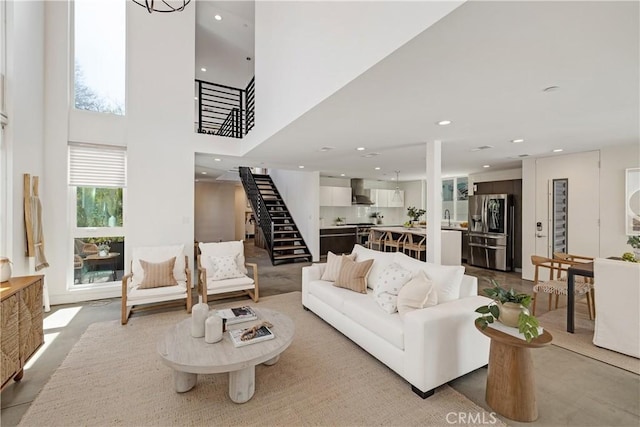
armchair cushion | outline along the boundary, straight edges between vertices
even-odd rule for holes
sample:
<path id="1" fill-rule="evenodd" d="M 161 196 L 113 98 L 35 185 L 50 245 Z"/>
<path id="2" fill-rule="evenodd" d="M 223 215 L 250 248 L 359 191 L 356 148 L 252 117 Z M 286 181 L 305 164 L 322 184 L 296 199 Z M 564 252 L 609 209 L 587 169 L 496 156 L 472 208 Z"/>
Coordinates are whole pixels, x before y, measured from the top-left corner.
<path id="1" fill-rule="evenodd" d="M 245 275 L 239 268 L 237 264 L 237 255 L 209 257 L 209 262 L 212 267 L 211 274 L 211 279 L 215 281 L 245 277 Z"/>
<path id="2" fill-rule="evenodd" d="M 172 299 L 171 297 L 179 298 L 184 297 L 187 290 L 186 286 L 186 282 L 182 282 L 176 285 L 160 287 L 156 288 L 142 289 L 138 286 L 130 289 L 127 295 L 127 304 L 130 305 L 148 302 L 154 302 L 166 299 Z"/>
<path id="3" fill-rule="evenodd" d="M 215 269 L 210 260 L 211 257 L 234 256 L 236 257 L 236 263 L 239 269 L 243 274 L 247 274 L 248 272 L 245 265 L 244 246 L 242 240 L 238 241 L 219 242 L 203 243 L 199 243 L 199 247 L 201 254 L 202 267 L 209 271 L 213 272 Z"/>
<path id="4" fill-rule="evenodd" d="M 138 287 L 141 289 L 145 289 L 170 286 L 177 284 L 173 274 L 173 271 L 177 257 L 173 257 L 165 261 L 158 263 L 154 263 L 148 262 L 142 259 L 139 260 L 144 272 L 143 280 Z"/>
<path id="5" fill-rule="evenodd" d="M 173 257 L 176 258 L 173 270 L 173 275 L 176 281 L 181 282 L 187 282 L 184 249 L 184 245 L 172 245 L 170 246 L 144 247 L 133 248 L 132 253 L 132 274 L 133 272 L 132 282 L 133 286 L 138 286 L 144 279 L 144 270 L 139 261 L 142 259 L 148 262 L 157 263 L 165 261 Z"/>
<path id="6" fill-rule="evenodd" d="M 235 290 L 239 288 L 245 289 L 254 285 L 254 279 L 244 275 L 238 278 L 234 278 L 219 280 L 207 279 L 207 290 L 210 291 L 214 290 L 216 291 L 220 291 Z"/>

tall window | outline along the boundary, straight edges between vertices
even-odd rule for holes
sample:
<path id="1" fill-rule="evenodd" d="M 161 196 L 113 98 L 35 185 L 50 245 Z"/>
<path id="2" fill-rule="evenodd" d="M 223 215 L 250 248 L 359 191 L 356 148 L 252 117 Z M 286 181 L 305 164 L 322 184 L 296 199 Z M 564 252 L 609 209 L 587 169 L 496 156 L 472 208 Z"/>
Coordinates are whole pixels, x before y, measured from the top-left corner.
<path id="1" fill-rule="evenodd" d="M 451 220 L 454 221 L 467 221 L 468 213 L 468 177 L 456 177 L 442 180 L 442 198 L 443 202 L 442 207 L 443 219 L 445 219 L 445 210 L 447 210 Z"/>
<path id="2" fill-rule="evenodd" d="M 69 144 L 69 194 L 72 216 L 73 266 L 74 286 L 95 286 L 120 280 L 124 271 L 124 245 L 125 237 L 124 228 L 125 220 L 124 216 L 126 179 L 126 152 L 123 147 Z"/>
<path id="3" fill-rule="evenodd" d="M 74 0 L 74 89 L 75 108 L 85 110 L 122 115 L 125 115 L 125 97 L 126 5 L 125 0 Z"/>

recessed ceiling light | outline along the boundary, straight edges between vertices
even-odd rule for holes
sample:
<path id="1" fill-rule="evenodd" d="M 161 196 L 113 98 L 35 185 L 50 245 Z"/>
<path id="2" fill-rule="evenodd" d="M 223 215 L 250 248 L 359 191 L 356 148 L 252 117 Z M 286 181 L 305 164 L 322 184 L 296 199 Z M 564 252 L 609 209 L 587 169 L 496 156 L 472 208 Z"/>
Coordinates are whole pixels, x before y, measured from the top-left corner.
<path id="1" fill-rule="evenodd" d="M 298 168 L 303 169 L 306 167 L 302 165 L 301 165 L 299 166 L 298 167 Z"/>
<path id="2" fill-rule="evenodd" d="M 341 174 L 339 175 L 343 177 L 346 175 L 343 173 Z"/>
<path id="3" fill-rule="evenodd" d="M 214 161 L 219 162 L 222 160 L 219 158 L 214 158 Z"/>
<path id="4" fill-rule="evenodd" d="M 194 97 L 194 100 L 198 100 L 198 97 Z"/>
<path id="5" fill-rule="evenodd" d="M 336 147 L 329 146 L 325 146 L 319 149 L 321 150 L 318 151 L 325 152 L 329 151 L 331 150 L 335 148 Z"/>
<path id="6" fill-rule="evenodd" d="M 357 147 L 356 150 L 359 151 L 364 151 L 365 149 L 365 147 Z"/>
<path id="7" fill-rule="evenodd" d="M 564 150 L 562 149 L 555 149 L 552 151 L 558 153 L 556 152 L 561 152 Z"/>
<path id="8" fill-rule="evenodd" d="M 206 72 L 208 70 L 204 67 L 202 67 L 201 70 L 202 72 Z"/>
<path id="9" fill-rule="evenodd" d="M 514 139 L 510 141 L 512 142 L 510 143 L 520 143 L 524 142 L 524 139 Z"/>
<path id="10" fill-rule="evenodd" d="M 442 121 L 438 121 L 437 124 L 441 126 L 445 126 L 450 124 L 453 123 L 449 120 L 440 120 Z"/>
<path id="11" fill-rule="evenodd" d="M 380 170 L 382 168 L 378 167 L 373 168 L 376 170 Z"/>
<path id="12" fill-rule="evenodd" d="M 491 166 L 487 164 L 488 165 L 483 165 L 483 168 L 488 168 Z"/>
<path id="13" fill-rule="evenodd" d="M 206 175 L 208 173 L 206 172 L 201 172 L 202 175 Z"/>
<path id="14" fill-rule="evenodd" d="M 221 15 L 217 14 L 214 17 L 215 20 L 219 21 L 223 20 L 222 19 Z"/>

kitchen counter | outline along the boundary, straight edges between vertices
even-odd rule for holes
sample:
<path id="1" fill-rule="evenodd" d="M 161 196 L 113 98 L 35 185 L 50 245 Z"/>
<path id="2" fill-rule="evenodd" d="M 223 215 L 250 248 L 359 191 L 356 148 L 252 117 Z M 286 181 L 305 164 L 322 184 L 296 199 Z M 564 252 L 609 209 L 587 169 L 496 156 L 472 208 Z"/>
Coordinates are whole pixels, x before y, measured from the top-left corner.
<path id="1" fill-rule="evenodd" d="M 352 228 L 356 228 L 356 226 L 354 225 L 335 225 L 331 226 L 326 226 L 320 227 L 320 230 L 331 229 L 341 229 Z"/>

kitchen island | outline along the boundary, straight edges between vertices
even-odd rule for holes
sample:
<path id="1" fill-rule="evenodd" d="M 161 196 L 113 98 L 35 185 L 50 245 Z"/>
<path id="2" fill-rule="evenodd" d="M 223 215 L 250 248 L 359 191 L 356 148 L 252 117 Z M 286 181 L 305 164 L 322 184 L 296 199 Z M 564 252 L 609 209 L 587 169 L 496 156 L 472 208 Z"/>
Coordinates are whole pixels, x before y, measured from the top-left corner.
<path id="1" fill-rule="evenodd" d="M 461 255 L 462 243 L 462 229 L 457 230 L 453 229 L 441 229 L 441 243 L 442 247 L 441 256 L 441 264 L 446 265 L 461 265 L 462 253 Z M 427 231 L 425 227 L 411 227 L 411 228 L 396 226 L 376 226 L 371 229 L 383 232 L 389 232 L 398 235 L 410 234 L 422 236 L 426 235 Z"/>

